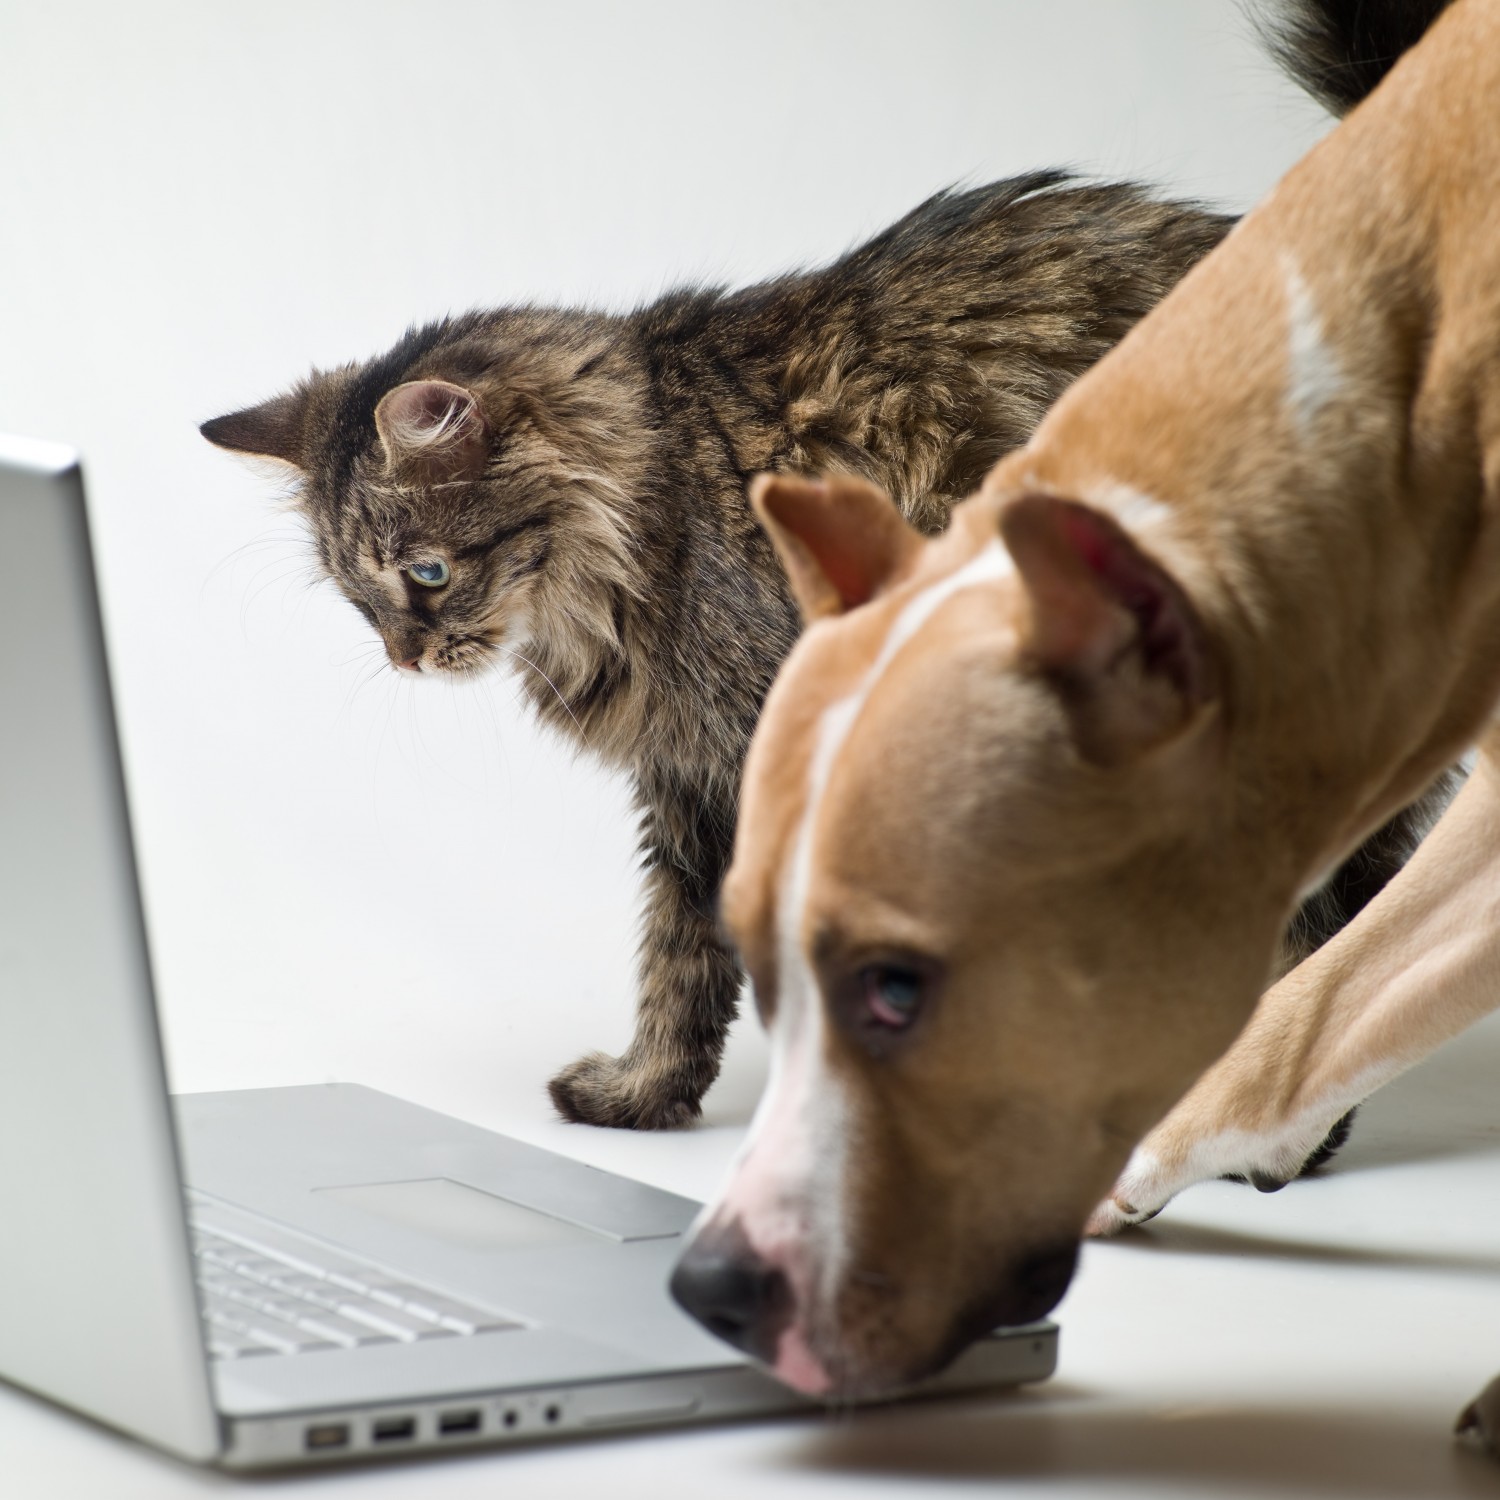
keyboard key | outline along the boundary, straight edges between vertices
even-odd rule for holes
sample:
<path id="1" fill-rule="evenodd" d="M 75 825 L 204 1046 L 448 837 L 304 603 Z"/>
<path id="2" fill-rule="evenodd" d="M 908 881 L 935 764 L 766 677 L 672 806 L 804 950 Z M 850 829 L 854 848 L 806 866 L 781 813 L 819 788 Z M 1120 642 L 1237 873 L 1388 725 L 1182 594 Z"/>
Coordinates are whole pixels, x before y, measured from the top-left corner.
<path id="1" fill-rule="evenodd" d="M 334 1312 L 310 1309 L 299 1321 L 299 1326 L 309 1333 L 329 1339 L 343 1347 L 363 1346 L 398 1342 L 394 1336 Z"/>
<path id="2" fill-rule="evenodd" d="M 396 1342 L 397 1336 L 364 1322 L 355 1321 L 330 1308 L 290 1297 L 267 1297 L 262 1299 L 250 1298 L 234 1299 L 244 1306 L 244 1319 L 255 1328 L 255 1313 L 292 1324 L 315 1343 L 346 1348 Z M 276 1322 L 267 1326 L 280 1330 L 280 1322 Z"/>
<path id="3" fill-rule="evenodd" d="M 514 1320 L 444 1296 L 417 1288 L 406 1288 L 411 1294 L 404 1303 L 405 1310 L 414 1316 L 429 1319 L 462 1335 L 501 1330 L 521 1326 Z"/>
<path id="4" fill-rule="evenodd" d="M 455 1331 L 413 1316 L 404 1310 L 383 1306 L 364 1306 L 351 1302 L 346 1302 L 337 1310 L 345 1317 L 374 1328 L 404 1342 L 410 1342 L 452 1335 Z"/>
<path id="5" fill-rule="evenodd" d="M 337 1264 L 343 1259 L 337 1252 L 283 1231 L 268 1223 L 249 1232 L 217 1224 L 210 1226 L 199 1222 L 196 1227 L 213 1249 L 222 1253 L 244 1254 L 248 1251 L 286 1263 L 306 1267 L 312 1274 L 323 1274 L 318 1263 Z"/>
<path id="6" fill-rule="evenodd" d="M 289 1269 L 273 1274 L 267 1278 L 266 1285 L 269 1290 L 290 1295 L 314 1305 L 335 1310 L 349 1295 L 341 1288 L 329 1284 L 324 1278 L 312 1276 L 306 1273 Z"/>
<path id="7" fill-rule="evenodd" d="M 425 1295 L 425 1289 L 412 1284 L 389 1278 L 375 1276 L 370 1278 L 365 1292 L 375 1302 L 394 1308 L 406 1308 L 421 1316 L 420 1310 L 412 1305 L 414 1301 L 419 1300 Z"/>
<path id="8" fill-rule="evenodd" d="M 271 1316 L 302 1326 L 305 1319 L 319 1310 L 309 1304 L 294 1298 L 268 1296 L 264 1296 L 249 1302 L 252 1307 Z"/>
<path id="9" fill-rule="evenodd" d="M 209 1324 L 242 1333 L 248 1328 L 250 1309 L 233 1301 L 223 1294 L 215 1292 L 206 1295 L 204 1301 L 204 1315 Z"/>
<path id="10" fill-rule="evenodd" d="M 243 1251 L 231 1260 L 231 1268 L 241 1276 L 257 1282 L 263 1282 L 270 1276 L 286 1269 L 285 1263 L 262 1256 L 254 1252 Z"/>
<path id="11" fill-rule="evenodd" d="M 226 1280 L 217 1283 L 210 1288 L 210 1306 L 231 1316 L 239 1316 L 242 1311 L 258 1305 L 264 1295 L 264 1290 L 248 1282 Z"/>
<path id="12" fill-rule="evenodd" d="M 337 1345 L 325 1336 L 314 1334 L 239 1300 L 210 1297 L 205 1313 L 213 1334 L 224 1332 L 265 1345 L 271 1352 L 292 1353 L 333 1348 Z"/>
<path id="13" fill-rule="evenodd" d="M 215 1358 L 230 1359 L 269 1354 L 275 1351 L 267 1345 L 244 1335 L 217 1326 L 209 1331 L 207 1341 L 209 1352 Z"/>
<path id="14" fill-rule="evenodd" d="M 371 1283 L 380 1279 L 382 1274 L 372 1269 L 345 1266 L 327 1269 L 325 1280 L 345 1290 L 354 1292 L 361 1295 L 368 1295 Z"/>
<path id="15" fill-rule="evenodd" d="M 263 1341 L 279 1352 L 286 1353 L 310 1352 L 338 1347 L 336 1342 L 326 1337 L 278 1320 L 273 1320 L 263 1313 L 256 1313 L 247 1330 L 249 1336 Z"/>
<path id="16" fill-rule="evenodd" d="M 194 1198 L 192 1240 L 205 1307 L 206 1339 L 212 1357 L 226 1359 L 273 1352 L 295 1353 L 468 1335 L 521 1327 L 517 1321 L 431 1290 L 267 1224 L 243 1227 L 237 1217 L 223 1225 L 213 1218 L 213 1204 Z"/>
<path id="17" fill-rule="evenodd" d="M 231 1271 L 235 1269 L 238 1257 L 232 1247 L 200 1246 L 196 1250 L 196 1257 L 201 1263 Z"/>

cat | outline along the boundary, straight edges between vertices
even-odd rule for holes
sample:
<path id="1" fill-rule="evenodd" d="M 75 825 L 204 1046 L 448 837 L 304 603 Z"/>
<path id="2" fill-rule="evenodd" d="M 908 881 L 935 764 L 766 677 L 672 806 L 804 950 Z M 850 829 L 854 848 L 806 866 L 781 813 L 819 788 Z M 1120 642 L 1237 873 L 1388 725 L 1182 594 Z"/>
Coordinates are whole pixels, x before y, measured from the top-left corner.
<path id="1" fill-rule="evenodd" d="M 550 1082 L 554 1105 L 569 1120 L 646 1129 L 690 1122 L 715 1075 L 741 986 L 741 969 L 716 924 L 716 892 L 731 849 L 741 764 L 765 691 L 801 628 L 778 566 L 745 501 L 747 479 L 759 470 L 855 473 L 891 492 L 914 525 L 933 533 L 1001 455 L 1022 443 L 1063 388 L 1118 341 L 1231 227 L 1231 217 L 1159 198 L 1135 184 L 1083 184 L 1060 172 L 1038 172 L 977 188 L 941 193 L 833 264 L 738 290 L 684 288 L 628 314 L 522 307 L 469 313 L 410 330 L 381 356 L 307 376 L 285 395 L 204 423 L 202 434 L 221 447 L 290 464 L 323 569 L 381 637 L 395 669 L 463 675 L 514 662 L 540 718 L 633 777 L 647 887 L 635 1033 L 623 1056 L 587 1055 Z M 1401 864 L 1430 819 L 1437 794 L 1375 837 L 1301 915 L 1289 936 L 1288 964 L 1331 935 Z"/>

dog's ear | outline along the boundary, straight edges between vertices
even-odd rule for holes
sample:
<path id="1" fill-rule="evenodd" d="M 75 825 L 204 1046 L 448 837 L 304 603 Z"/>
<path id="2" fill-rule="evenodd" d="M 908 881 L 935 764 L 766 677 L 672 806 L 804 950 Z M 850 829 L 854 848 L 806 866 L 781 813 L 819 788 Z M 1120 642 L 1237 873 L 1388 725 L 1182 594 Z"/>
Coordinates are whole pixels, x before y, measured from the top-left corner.
<path id="1" fill-rule="evenodd" d="M 1024 585 L 1029 615 L 1023 630 L 1023 656 L 1056 684 L 1073 724 L 1076 742 L 1084 758 L 1104 766 L 1125 764 L 1184 730 L 1216 696 L 1214 664 L 1208 636 L 1183 587 L 1110 516 L 1078 502 L 1042 495 L 1024 495 L 1008 503 L 1000 514 L 999 527 Z"/>
<path id="2" fill-rule="evenodd" d="M 430 379 L 403 383 L 386 392 L 375 409 L 376 428 L 389 471 L 414 470 L 430 481 L 474 478 L 486 467 L 489 451 L 489 425 L 474 391 L 443 380 Z"/>
<path id="3" fill-rule="evenodd" d="M 310 387 L 304 384 L 292 391 L 255 406 L 214 418 L 201 424 L 199 433 L 211 442 L 225 449 L 259 458 L 266 458 L 297 467 L 304 467 L 303 441 Z"/>
<path id="4" fill-rule="evenodd" d="M 773 542 L 805 621 L 842 613 L 868 601 L 903 573 L 922 551 L 923 541 L 885 494 L 864 480 L 838 475 L 821 482 L 792 475 L 762 474 L 750 486 L 750 503 Z"/>

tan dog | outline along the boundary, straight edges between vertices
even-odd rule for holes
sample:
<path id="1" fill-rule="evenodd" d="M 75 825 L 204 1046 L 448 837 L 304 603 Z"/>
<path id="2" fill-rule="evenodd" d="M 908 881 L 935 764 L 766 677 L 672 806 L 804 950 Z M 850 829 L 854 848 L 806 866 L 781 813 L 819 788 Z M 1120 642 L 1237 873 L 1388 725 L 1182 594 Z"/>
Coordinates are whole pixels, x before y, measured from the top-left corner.
<path id="1" fill-rule="evenodd" d="M 1347 1104 L 1492 1003 L 1475 976 L 1499 955 L 1500 737 L 1489 737 L 1500 683 L 1500 0 L 1459 0 L 1393 73 L 1158 310 L 1062 399 L 1026 449 L 1001 463 L 940 539 L 924 543 L 881 495 L 853 481 L 762 480 L 754 497 L 811 623 L 772 692 L 747 765 L 739 837 L 722 904 L 773 1039 L 772 1079 L 737 1171 L 685 1257 L 674 1284 L 683 1303 L 803 1391 L 875 1395 L 933 1370 L 990 1325 L 1042 1316 L 1066 1288 L 1081 1232 L 1137 1216 L 1192 1178 L 1315 1142 Z M 1349 932 L 1271 993 L 1242 1042 L 1139 1152 L 1111 1206 L 1094 1213 L 1132 1151 L 1246 1023 L 1299 893 L 1477 740 L 1482 764 L 1428 848 Z"/>

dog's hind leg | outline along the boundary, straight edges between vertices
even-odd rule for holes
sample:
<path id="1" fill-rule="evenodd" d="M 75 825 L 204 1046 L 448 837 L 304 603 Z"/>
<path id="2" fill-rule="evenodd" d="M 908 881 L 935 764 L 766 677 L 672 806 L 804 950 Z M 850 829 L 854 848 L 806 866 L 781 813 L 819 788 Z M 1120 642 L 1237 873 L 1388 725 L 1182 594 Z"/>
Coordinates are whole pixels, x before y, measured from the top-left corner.
<path id="1" fill-rule="evenodd" d="M 1471 777 L 1408 864 L 1352 923 L 1267 992 L 1236 1042 L 1136 1149 L 1111 1195 L 1094 1211 L 1087 1232 L 1104 1236 L 1151 1217 L 1182 1189 L 1202 1180 L 1235 1174 L 1270 1192 L 1295 1177 L 1349 1110 L 1500 1002 L 1500 731 L 1487 739 Z"/>

